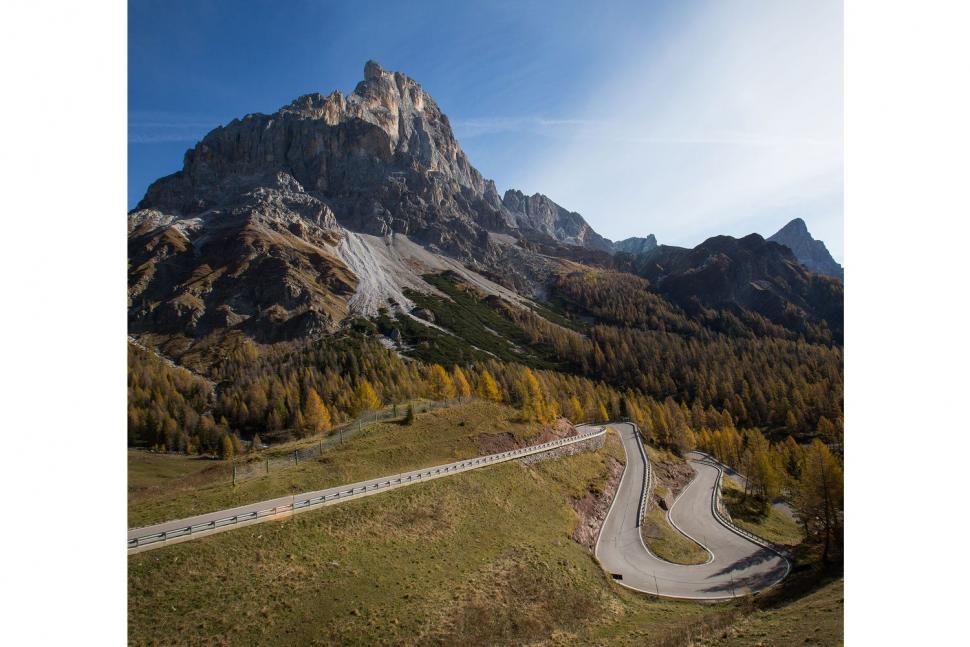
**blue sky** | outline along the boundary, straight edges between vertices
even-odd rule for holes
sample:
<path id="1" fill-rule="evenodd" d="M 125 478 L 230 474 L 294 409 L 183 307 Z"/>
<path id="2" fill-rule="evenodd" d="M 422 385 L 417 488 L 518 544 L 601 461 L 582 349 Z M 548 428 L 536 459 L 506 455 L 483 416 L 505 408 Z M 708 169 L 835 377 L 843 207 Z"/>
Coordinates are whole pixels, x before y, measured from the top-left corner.
<path id="1" fill-rule="evenodd" d="M 466 2 L 318 2 L 129 2 L 129 206 L 135 206 L 152 180 L 179 169 L 184 152 L 213 127 L 252 112 L 272 112 L 305 92 L 351 91 L 362 76 L 364 63 L 372 57 L 388 69 L 403 71 L 423 85 L 448 115 L 471 162 L 500 188 L 545 193 L 567 208 L 581 212 L 598 232 L 613 239 L 652 233 L 668 244 L 695 245 L 713 234 L 771 233 L 799 215 L 842 261 L 842 3 L 823 0 L 729 0 L 649 2 L 496 1 Z"/>

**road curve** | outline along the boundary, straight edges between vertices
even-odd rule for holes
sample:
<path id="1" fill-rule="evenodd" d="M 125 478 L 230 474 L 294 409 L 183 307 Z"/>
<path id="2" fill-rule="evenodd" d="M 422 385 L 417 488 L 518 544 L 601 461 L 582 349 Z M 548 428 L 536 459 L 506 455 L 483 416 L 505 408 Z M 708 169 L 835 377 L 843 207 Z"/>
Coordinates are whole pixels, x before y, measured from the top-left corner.
<path id="1" fill-rule="evenodd" d="M 602 527 L 594 553 L 602 566 L 618 583 L 636 590 L 665 597 L 714 600 L 745 596 L 762 591 L 780 582 L 789 573 L 790 565 L 787 559 L 728 528 L 714 517 L 712 504 L 718 482 L 719 470 L 710 460 L 697 453 L 688 454 L 688 461 L 697 474 L 671 507 L 670 518 L 676 527 L 706 548 L 713 557 L 708 563 L 699 565 L 677 565 L 661 559 L 648 550 L 641 537 L 639 509 L 645 486 L 646 459 L 635 428 L 630 423 L 614 423 L 609 426 L 619 433 L 627 458 L 626 465 L 612 505 Z"/>

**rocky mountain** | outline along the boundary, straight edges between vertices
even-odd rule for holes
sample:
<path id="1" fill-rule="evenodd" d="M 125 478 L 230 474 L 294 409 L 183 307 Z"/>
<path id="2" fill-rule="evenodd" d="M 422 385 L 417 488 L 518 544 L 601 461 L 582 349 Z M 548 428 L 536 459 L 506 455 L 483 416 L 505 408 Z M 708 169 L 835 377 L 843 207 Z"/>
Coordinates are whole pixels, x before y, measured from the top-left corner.
<path id="1" fill-rule="evenodd" d="M 594 231 L 579 213 L 569 211 L 556 203 L 546 196 L 538 193 L 528 197 L 518 190 L 507 190 L 502 200 L 503 205 L 515 220 L 516 225 L 522 229 L 538 231 L 547 235 L 557 241 L 565 244 L 612 252 L 613 248 L 612 242 L 604 238 Z"/>
<path id="2" fill-rule="evenodd" d="M 379 235 L 402 233 L 459 254 L 471 252 L 486 229 L 501 231 L 510 224 L 493 185 L 486 183 L 461 150 L 448 120 L 431 97 L 413 80 L 401 73 L 390 73 L 371 60 L 365 65 L 364 80 L 345 98 L 338 90 L 327 96 L 316 94 L 302 96 L 272 115 L 251 114 L 212 131 L 186 155 L 183 170 L 153 183 L 137 210 L 152 209 L 184 216 L 203 214 L 233 201 L 251 188 L 271 184 L 281 172 L 293 179 L 292 186 L 326 204 L 341 225 L 357 231 Z"/>
<path id="3" fill-rule="evenodd" d="M 543 299 L 557 275 L 595 267 L 633 271 L 651 280 L 653 289 L 685 307 L 750 307 L 779 322 L 796 310 L 813 321 L 834 319 L 814 297 L 818 284 L 785 247 L 757 239 L 714 238 L 691 251 L 657 245 L 655 236 L 628 239 L 615 244 L 596 233 L 580 214 L 565 209 L 546 196 L 510 190 L 503 195 L 473 167 L 455 137 L 447 117 L 415 80 L 370 61 L 353 93 L 306 94 L 271 115 L 251 114 L 211 131 L 185 155 L 182 170 L 153 182 L 137 207 L 128 214 L 129 332 L 200 338 L 217 331 L 235 330 L 263 342 L 323 335 L 358 317 L 373 318 L 385 310 L 410 318 L 422 293 L 448 298 L 428 276 L 447 272 L 486 296 L 531 309 L 527 299 Z"/>
<path id="4" fill-rule="evenodd" d="M 348 313 L 347 303 L 359 282 L 334 249 L 343 236 L 328 205 L 305 192 L 293 176 L 280 172 L 255 180 L 241 181 L 235 192 L 227 190 L 228 179 L 221 185 L 226 194 L 215 207 L 186 214 L 175 208 L 147 206 L 128 215 L 129 297 L 129 331 L 202 335 L 216 329 L 238 327 L 255 338 L 268 339 L 296 337 L 329 330 Z"/>
<path id="5" fill-rule="evenodd" d="M 129 318 L 132 331 L 185 332 L 198 336 L 216 329 L 238 327 L 247 333 L 269 338 L 297 336 L 331 330 L 350 314 L 374 314 L 377 307 L 408 307 L 401 295 L 404 287 L 425 287 L 420 272 L 448 263 L 437 255 L 484 272 L 528 294 L 549 271 L 550 261 L 517 247 L 521 226 L 504 206 L 496 188 L 471 165 L 454 136 L 448 119 L 421 86 L 404 74 L 388 72 L 371 60 L 364 68 L 364 78 L 351 94 L 305 95 L 271 115 L 251 114 L 212 131 L 186 153 L 182 170 L 154 182 L 129 218 Z"/>
<path id="6" fill-rule="evenodd" d="M 814 239 L 808 231 L 806 223 L 800 218 L 795 218 L 776 233 L 768 238 L 769 241 L 776 242 L 789 248 L 801 264 L 813 272 L 844 280 L 844 269 L 833 258 L 822 241 Z"/>
<path id="7" fill-rule="evenodd" d="M 701 314 L 704 309 L 750 310 L 777 324 L 800 331 L 805 323 L 824 323 L 836 339 L 841 339 L 843 323 L 843 291 L 841 282 L 807 271 L 787 247 L 764 239 L 757 233 L 738 239 L 728 236 L 714 236 L 692 249 L 663 245 L 637 258 L 633 271 L 650 281 L 653 289 L 691 314 Z"/>
<path id="8" fill-rule="evenodd" d="M 645 253 L 654 250 L 658 245 L 657 241 L 653 233 L 645 237 L 633 237 L 612 243 L 614 252 L 622 252 L 636 255 Z"/>

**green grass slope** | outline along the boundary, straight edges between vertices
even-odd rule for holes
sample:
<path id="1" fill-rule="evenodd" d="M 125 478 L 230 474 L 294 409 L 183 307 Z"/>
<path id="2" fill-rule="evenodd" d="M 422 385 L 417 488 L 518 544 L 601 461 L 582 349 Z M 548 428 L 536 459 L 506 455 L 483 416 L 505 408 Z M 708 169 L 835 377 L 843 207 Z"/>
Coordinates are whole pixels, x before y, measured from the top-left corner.
<path id="1" fill-rule="evenodd" d="M 580 519 L 570 503 L 588 492 L 602 492 L 608 479 L 608 456 L 623 456 L 615 437 L 601 450 L 525 466 L 517 462 L 502 464 L 295 516 L 287 521 L 262 524 L 129 557 L 129 641 L 133 644 L 468 644 L 499 645 L 544 642 L 559 644 L 643 643 L 639 630 L 648 625 L 655 640 L 729 612 L 733 607 L 707 607 L 684 602 L 654 600 L 619 587 L 604 574 L 589 551 L 570 538 Z M 327 466 L 341 479 L 373 469 L 391 472 L 474 450 L 478 431 L 467 429 L 467 424 L 439 432 L 437 441 L 423 437 L 443 425 L 426 423 L 435 414 L 423 414 L 414 426 L 389 429 L 355 438 Z M 521 430 L 493 415 L 504 407 L 490 409 L 495 426 Z M 424 454 L 434 447 L 434 459 Z"/>
<path id="2" fill-rule="evenodd" d="M 484 453 L 480 445 L 482 437 L 491 436 L 501 440 L 509 437 L 526 444 L 542 430 L 535 425 L 519 422 L 517 410 L 491 402 L 475 401 L 418 415 L 413 425 L 405 426 L 392 422 L 374 424 L 349 441 L 326 451 L 320 458 L 233 485 L 227 470 L 219 481 L 170 479 L 162 485 L 129 497 L 128 516 L 129 527 L 136 527 L 293 494 L 473 457 Z M 157 461 L 166 461 L 170 456 L 154 455 Z M 129 457 L 129 471 L 134 467 Z M 139 472 L 147 471 L 141 465 Z"/>
<path id="3" fill-rule="evenodd" d="M 730 514 L 733 522 L 743 529 L 777 544 L 787 546 L 796 546 L 804 540 L 803 528 L 789 514 L 774 506 L 763 507 L 751 496 L 745 498 L 743 488 L 729 478 L 723 478 L 722 483 L 722 501 Z"/>
<path id="4" fill-rule="evenodd" d="M 779 607 L 756 611 L 724 631 L 717 637 L 699 644 L 709 647 L 755 647 L 801 645 L 813 645 L 831 647 L 842 645 L 844 640 L 844 598 L 843 579 L 840 578 L 823 586 L 802 598 Z"/>

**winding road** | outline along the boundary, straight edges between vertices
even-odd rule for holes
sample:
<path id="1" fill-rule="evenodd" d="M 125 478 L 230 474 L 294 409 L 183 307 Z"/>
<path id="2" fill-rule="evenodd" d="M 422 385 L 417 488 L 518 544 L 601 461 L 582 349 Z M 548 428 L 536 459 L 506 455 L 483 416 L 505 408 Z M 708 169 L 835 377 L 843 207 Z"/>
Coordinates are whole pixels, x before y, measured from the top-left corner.
<path id="1" fill-rule="evenodd" d="M 715 517 L 712 507 L 721 470 L 709 458 L 697 453 L 688 454 L 688 461 L 697 474 L 671 507 L 670 519 L 677 528 L 706 548 L 713 557 L 705 565 L 677 565 L 661 559 L 649 551 L 642 539 L 639 526 L 641 500 L 645 493 L 647 470 L 646 459 L 635 427 L 627 422 L 608 425 L 619 433 L 627 458 L 625 469 L 612 505 L 602 526 L 595 553 L 603 568 L 620 584 L 638 591 L 674 598 L 715 600 L 739 597 L 762 591 L 780 582 L 789 573 L 790 565 L 786 558 L 730 529 Z"/>
<path id="2" fill-rule="evenodd" d="M 713 504 L 722 470 L 711 458 L 696 452 L 687 455 L 696 475 L 670 508 L 669 518 L 677 529 L 707 549 L 711 557 L 707 563 L 699 565 L 680 565 L 665 561 L 651 553 L 644 543 L 640 532 L 641 506 L 647 494 L 648 464 L 636 427 L 629 423 L 613 423 L 606 426 L 580 425 L 581 434 L 536 445 L 405 473 L 252 504 L 128 531 L 128 554 L 140 552 L 260 522 L 286 518 L 294 514 L 389 490 L 529 456 L 602 436 L 608 427 L 619 433 L 627 460 L 616 494 L 602 526 L 594 553 L 605 570 L 620 584 L 635 590 L 666 597 L 700 600 L 728 599 L 753 594 L 775 585 L 788 574 L 791 565 L 784 556 L 733 529 L 715 515 Z"/>

